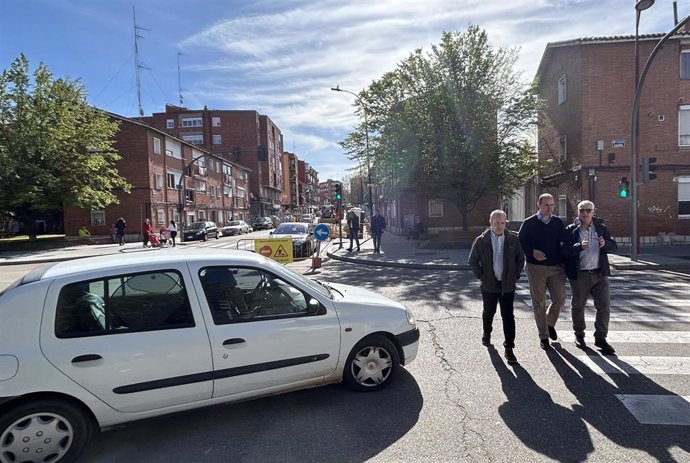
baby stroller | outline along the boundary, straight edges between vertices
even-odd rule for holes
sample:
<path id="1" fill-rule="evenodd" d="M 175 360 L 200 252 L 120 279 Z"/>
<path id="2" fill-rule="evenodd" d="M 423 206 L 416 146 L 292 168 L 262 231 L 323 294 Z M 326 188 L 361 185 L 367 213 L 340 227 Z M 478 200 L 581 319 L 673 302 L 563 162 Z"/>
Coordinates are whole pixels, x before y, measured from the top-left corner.
<path id="1" fill-rule="evenodd" d="M 150 234 L 149 238 L 150 246 L 153 247 L 160 247 L 161 245 L 161 243 L 157 235 L 155 234 Z"/>

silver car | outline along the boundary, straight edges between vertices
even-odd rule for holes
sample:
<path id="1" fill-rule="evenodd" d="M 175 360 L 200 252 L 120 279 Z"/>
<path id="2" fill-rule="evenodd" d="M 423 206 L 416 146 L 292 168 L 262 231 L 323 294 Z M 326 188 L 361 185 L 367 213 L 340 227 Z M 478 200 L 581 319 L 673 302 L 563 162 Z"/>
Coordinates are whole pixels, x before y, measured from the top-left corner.
<path id="1" fill-rule="evenodd" d="M 32 271 L 0 293 L 0 461 L 73 461 L 82 453 L 95 429 L 108 429 L 132 421 L 228 402 L 273 394 L 341 381 L 355 390 L 376 391 L 393 381 L 400 365 L 406 365 L 416 357 L 420 335 L 412 313 L 402 305 L 366 289 L 308 279 L 271 260 L 247 251 L 198 250 L 175 253 L 133 253 L 88 258 L 45 265 Z"/>

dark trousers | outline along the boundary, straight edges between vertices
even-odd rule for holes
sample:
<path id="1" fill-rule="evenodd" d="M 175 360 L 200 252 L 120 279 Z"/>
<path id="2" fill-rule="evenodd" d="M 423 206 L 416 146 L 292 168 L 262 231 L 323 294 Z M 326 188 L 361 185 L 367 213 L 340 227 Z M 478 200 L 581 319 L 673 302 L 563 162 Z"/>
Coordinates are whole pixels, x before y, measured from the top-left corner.
<path id="1" fill-rule="evenodd" d="M 357 245 L 357 249 L 359 250 L 360 246 L 358 235 L 358 229 L 352 229 L 348 230 L 350 242 L 349 249 L 352 250 L 353 245 L 353 241 L 354 239 Z"/>
<path id="2" fill-rule="evenodd" d="M 585 307 L 589 296 L 592 296 L 596 313 L 594 325 L 595 330 L 594 335 L 595 340 L 605 340 L 607 336 L 610 314 L 610 306 L 609 283 L 607 277 L 599 276 L 597 272 L 584 271 L 578 270 L 577 280 L 570 280 L 572 296 L 572 307 L 571 312 L 574 332 L 576 336 L 584 336 L 586 327 L 585 318 Z"/>
<path id="3" fill-rule="evenodd" d="M 514 307 L 513 307 L 515 292 L 501 293 L 497 293 L 482 291 L 483 309 L 482 317 L 483 323 L 483 329 L 485 334 L 490 334 L 492 331 L 492 323 L 497 309 L 497 305 L 500 305 L 501 318 L 503 323 L 504 340 L 504 347 L 509 348 L 514 348 L 515 334 L 515 329 Z"/>
<path id="4" fill-rule="evenodd" d="M 381 242 L 382 231 L 372 231 L 372 238 L 374 247 L 374 251 L 377 253 L 380 252 L 380 248 Z"/>
<path id="5" fill-rule="evenodd" d="M 149 233 L 147 232 L 143 232 L 143 244 L 145 248 L 148 244 L 149 240 Z"/>
<path id="6" fill-rule="evenodd" d="M 125 244 L 124 237 L 124 231 L 121 232 L 123 233 L 118 232 L 117 237 L 118 237 L 118 241 L 120 245 L 124 245 Z"/>
<path id="7" fill-rule="evenodd" d="M 174 246 L 176 245 L 176 241 L 177 231 L 171 231 L 170 234 L 172 242 L 172 246 Z"/>

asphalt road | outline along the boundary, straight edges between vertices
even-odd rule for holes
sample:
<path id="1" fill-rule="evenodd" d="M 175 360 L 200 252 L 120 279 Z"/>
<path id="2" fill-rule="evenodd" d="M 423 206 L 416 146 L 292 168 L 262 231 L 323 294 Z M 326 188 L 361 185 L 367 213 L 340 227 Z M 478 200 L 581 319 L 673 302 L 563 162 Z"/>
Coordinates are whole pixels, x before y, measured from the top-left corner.
<path id="1" fill-rule="evenodd" d="M 611 278 L 613 308 L 609 338 L 619 356 L 605 359 L 595 350 L 581 351 L 572 345 L 567 311 L 557 325 L 561 339 L 548 354 L 539 348 L 525 281 L 521 282 L 516 297 L 518 367 L 510 367 L 502 360 L 500 316 L 494 323 L 494 350 L 481 346 L 481 301 L 478 286 L 469 273 L 364 267 L 331 260 L 313 273 L 314 277 L 371 288 L 414 309 L 420 325 L 421 340 L 418 358 L 401 372 L 396 383 L 380 393 L 355 393 L 335 385 L 241 403 L 209 408 L 140 422 L 96 436 L 80 461 L 117 462 L 335 461 L 340 462 L 379 461 L 466 461 L 487 462 L 524 461 L 690 462 L 690 402 L 681 398 L 690 398 L 690 296 L 688 276 L 668 272 L 620 272 Z M 627 403 L 638 397 L 661 398 L 650 407 L 657 410 L 668 399 L 679 399 L 666 416 L 685 424 L 660 424 L 657 418 L 646 415 Z M 0 282 L 26 268 L 0 267 Z M 592 322 L 587 320 L 590 345 Z"/>

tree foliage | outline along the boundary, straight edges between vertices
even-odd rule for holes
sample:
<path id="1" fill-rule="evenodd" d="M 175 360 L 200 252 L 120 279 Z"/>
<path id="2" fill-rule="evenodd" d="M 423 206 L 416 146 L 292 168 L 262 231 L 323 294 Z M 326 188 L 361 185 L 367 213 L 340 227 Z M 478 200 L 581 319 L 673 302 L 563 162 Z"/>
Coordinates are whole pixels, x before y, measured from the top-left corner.
<path id="1" fill-rule="evenodd" d="M 22 54 L 0 76 L 0 180 L 3 187 L 0 191 L 0 212 L 21 220 L 32 230 L 33 217 L 42 212 L 61 209 L 67 204 L 89 209 L 100 209 L 118 201 L 112 189 L 130 190 L 130 186 L 118 173 L 114 163 L 121 158 L 112 145 L 119 126 L 104 113 L 86 104 L 86 91 L 79 81 L 66 78 L 54 79 L 52 74 L 43 63 L 30 75 L 28 59 Z"/>
<path id="2" fill-rule="evenodd" d="M 525 134 L 535 123 L 539 103 L 534 87 L 521 83 L 515 68 L 517 50 L 491 47 L 485 32 L 472 25 L 466 32 L 444 33 L 439 44 L 433 46 L 430 51 L 416 50 L 393 71 L 386 73 L 361 93 L 357 105 L 360 112 L 366 111 L 370 136 L 370 159 L 377 182 L 390 193 L 411 187 L 423 192 L 446 199 L 456 206 L 463 217 L 463 227 L 467 229 L 467 215 L 481 198 L 509 197 L 536 172 L 536 150 Z M 341 143 L 351 159 L 367 155 L 361 151 L 361 126 Z"/>

